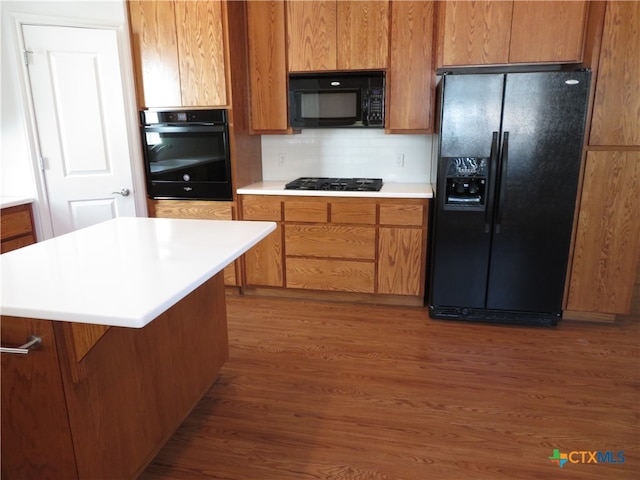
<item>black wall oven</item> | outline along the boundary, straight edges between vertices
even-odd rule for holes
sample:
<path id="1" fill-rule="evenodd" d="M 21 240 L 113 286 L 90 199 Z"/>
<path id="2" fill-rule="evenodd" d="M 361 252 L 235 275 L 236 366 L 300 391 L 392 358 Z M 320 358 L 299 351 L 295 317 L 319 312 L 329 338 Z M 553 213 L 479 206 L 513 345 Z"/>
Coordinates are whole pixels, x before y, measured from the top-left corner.
<path id="1" fill-rule="evenodd" d="M 142 139 L 148 197 L 156 199 L 174 199 L 233 200 L 230 162 L 227 111 L 223 109 L 210 110 L 162 111 L 140 111 Z"/>

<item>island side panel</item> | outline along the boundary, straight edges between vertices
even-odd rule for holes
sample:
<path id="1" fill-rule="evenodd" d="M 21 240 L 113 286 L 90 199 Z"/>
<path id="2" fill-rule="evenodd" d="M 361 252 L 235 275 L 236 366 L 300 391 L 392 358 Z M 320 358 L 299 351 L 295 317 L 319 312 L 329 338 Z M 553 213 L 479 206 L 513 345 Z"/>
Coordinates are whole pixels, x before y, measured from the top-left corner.
<path id="1" fill-rule="evenodd" d="M 87 374 L 78 383 L 74 382 L 72 363 L 76 361 L 72 349 L 65 341 L 63 324 L 54 325 L 60 346 L 61 363 L 79 474 L 80 478 L 134 478 L 142 471 L 214 382 L 221 367 L 228 357 L 228 342 L 223 274 L 219 273 L 142 329 L 111 327 L 82 360 L 82 370 Z"/>

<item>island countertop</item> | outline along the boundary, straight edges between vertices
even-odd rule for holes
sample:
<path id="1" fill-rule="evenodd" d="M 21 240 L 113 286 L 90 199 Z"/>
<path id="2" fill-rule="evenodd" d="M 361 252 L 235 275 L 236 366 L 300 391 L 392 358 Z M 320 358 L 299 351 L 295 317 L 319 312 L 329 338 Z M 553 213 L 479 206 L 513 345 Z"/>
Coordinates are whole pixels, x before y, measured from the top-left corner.
<path id="1" fill-rule="evenodd" d="M 275 229 L 275 223 L 269 222 L 150 218 L 117 218 L 0 255 L 1 288 L 0 293 L 0 315 L 138 328 L 143 327 L 248 250 Z"/>

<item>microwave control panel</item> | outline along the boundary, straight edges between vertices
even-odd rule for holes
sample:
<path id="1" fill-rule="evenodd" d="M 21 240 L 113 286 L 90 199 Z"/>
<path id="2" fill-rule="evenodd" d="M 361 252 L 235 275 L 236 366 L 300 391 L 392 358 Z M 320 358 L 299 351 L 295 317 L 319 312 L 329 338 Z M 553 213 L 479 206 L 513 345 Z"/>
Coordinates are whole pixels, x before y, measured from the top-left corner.
<path id="1" fill-rule="evenodd" d="M 368 91 L 368 104 L 367 121 L 368 125 L 382 125 L 384 120 L 384 94 L 382 89 L 373 88 Z"/>

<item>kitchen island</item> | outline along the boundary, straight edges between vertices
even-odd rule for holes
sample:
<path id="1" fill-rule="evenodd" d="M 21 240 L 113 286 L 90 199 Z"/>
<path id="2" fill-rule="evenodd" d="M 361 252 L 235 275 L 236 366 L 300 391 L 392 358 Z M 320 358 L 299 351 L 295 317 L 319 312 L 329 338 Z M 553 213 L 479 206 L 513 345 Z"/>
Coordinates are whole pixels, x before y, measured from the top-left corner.
<path id="1" fill-rule="evenodd" d="M 2 478 L 135 478 L 211 386 L 228 355 L 225 302 L 222 269 L 274 230 L 273 222 L 245 222 L 135 218 L 119 218 L 20 249 L 0 256 L 2 333 L 2 347 L 22 345 L 34 334 L 42 339 L 38 349 L 27 355 L 2 353 Z"/>

